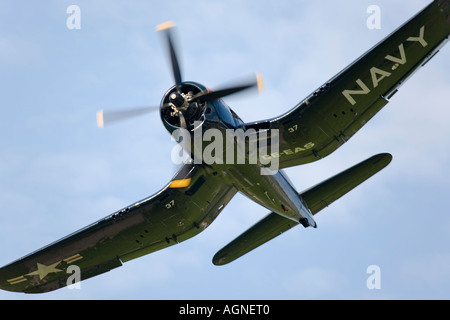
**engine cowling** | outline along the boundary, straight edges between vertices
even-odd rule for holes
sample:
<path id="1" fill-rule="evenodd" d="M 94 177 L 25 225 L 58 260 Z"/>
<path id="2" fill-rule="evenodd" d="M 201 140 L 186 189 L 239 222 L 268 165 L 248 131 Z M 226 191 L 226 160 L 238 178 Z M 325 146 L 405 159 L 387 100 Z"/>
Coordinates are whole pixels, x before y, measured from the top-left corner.
<path id="1" fill-rule="evenodd" d="M 205 102 L 191 101 L 192 98 L 202 92 L 209 92 L 209 90 L 204 86 L 198 83 L 192 82 L 183 82 L 180 87 L 174 86 L 165 93 L 161 102 L 160 109 L 160 115 L 163 123 L 167 130 L 172 133 L 175 129 L 183 128 L 190 131 L 194 128 L 194 122 L 204 122 L 204 115 L 206 104 Z"/>

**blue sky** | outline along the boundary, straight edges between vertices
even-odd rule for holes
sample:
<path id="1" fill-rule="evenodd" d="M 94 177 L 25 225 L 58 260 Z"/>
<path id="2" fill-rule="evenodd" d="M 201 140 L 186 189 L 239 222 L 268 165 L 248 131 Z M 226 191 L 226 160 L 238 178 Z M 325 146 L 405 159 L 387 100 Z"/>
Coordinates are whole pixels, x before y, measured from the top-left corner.
<path id="1" fill-rule="evenodd" d="M 165 91 L 173 84 L 161 39 L 154 27 L 167 20 L 176 21 L 184 77 L 214 88 L 259 71 L 265 76 L 265 92 L 260 95 L 243 95 L 227 98 L 226 102 L 246 121 L 265 119 L 284 113 L 429 3 L 425 0 L 403 1 L 258 1 L 54 1 L 0 1 L 0 104 L 2 112 L 0 133 L 0 265 L 4 265 L 136 201 L 155 193 L 169 181 L 176 169 L 169 159 L 173 143 L 156 113 L 102 129 L 96 129 L 95 114 L 98 109 L 111 110 L 146 105 L 157 105 Z M 197 237 L 162 251 L 128 262 L 122 267 L 82 283 L 80 290 L 63 289 L 43 295 L 25 295 L 0 291 L 0 299 L 394 299 L 448 299 L 450 292 L 450 216 L 448 210 L 450 206 L 450 128 L 448 124 L 450 93 L 450 50 L 448 46 L 404 85 L 387 106 L 346 144 L 328 157 L 315 163 L 286 170 L 289 176 L 300 191 L 377 153 L 390 152 L 395 158 L 387 168 L 316 216 L 318 229 L 295 228 L 229 265 L 217 267 L 210 262 L 217 251 L 265 215 L 267 211 L 240 195 L 236 196 L 211 226 Z M 81 30 L 69 30 L 66 26 L 67 6 L 77 4 L 81 10 Z M 368 5 L 378 5 L 381 9 L 381 30 L 369 30 L 366 26 Z M 381 271 L 381 290 L 369 290 L 366 285 L 369 265 L 378 265 Z"/>

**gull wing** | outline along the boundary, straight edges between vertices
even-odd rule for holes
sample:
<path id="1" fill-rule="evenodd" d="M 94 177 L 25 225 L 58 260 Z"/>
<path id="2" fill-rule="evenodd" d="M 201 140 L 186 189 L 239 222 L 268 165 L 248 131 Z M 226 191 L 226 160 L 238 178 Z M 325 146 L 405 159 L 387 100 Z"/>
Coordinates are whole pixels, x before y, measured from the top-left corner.
<path id="1" fill-rule="evenodd" d="M 192 237 L 205 229 L 215 218 L 236 193 L 236 189 L 208 172 L 203 165 L 185 164 L 168 185 L 154 195 L 133 204 L 33 253 L 5 266 L 0 269 L 0 288 L 5 290 L 29 293 L 39 293 L 54 290 L 71 284 L 75 281 L 89 278 L 111 270 L 120 266 L 125 262 L 178 243 Z M 75 278 L 77 272 L 79 272 L 79 279 Z"/>
<path id="2" fill-rule="evenodd" d="M 330 154 L 342 145 L 386 105 L 404 82 L 416 71 L 434 57 L 448 40 L 450 32 L 450 0 L 435 0 L 415 16 L 324 84 L 291 110 L 277 118 L 245 124 L 248 128 L 261 129 L 279 129 L 279 150 L 269 152 L 265 159 L 276 158 L 279 162 L 279 169 L 316 161 Z"/>

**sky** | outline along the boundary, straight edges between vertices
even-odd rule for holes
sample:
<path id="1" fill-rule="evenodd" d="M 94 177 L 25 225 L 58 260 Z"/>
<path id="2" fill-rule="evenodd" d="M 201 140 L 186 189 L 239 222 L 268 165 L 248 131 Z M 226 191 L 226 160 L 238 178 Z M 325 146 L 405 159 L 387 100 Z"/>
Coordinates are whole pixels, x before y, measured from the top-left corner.
<path id="1" fill-rule="evenodd" d="M 262 94 L 238 95 L 224 99 L 245 122 L 275 117 L 289 110 L 325 82 L 427 5 L 430 1 L 371 0 L 321 1 L 169 1 L 27 1 L 0 1 L 0 265 L 4 265 L 158 191 L 171 179 L 176 169 L 169 159 L 174 146 L 157 113 L 98 129 L 94 115 L 100 109 L 111 110 L 158 104 L 173 82 L 161 37 L 155 31 L 155 26 L 168 20 L 175 20 L 184 79 L 199 82 L 213 89 L 258 72 L 264 74 L 265 90 Z M 265 209 L 238 194 L 207 229 L 196 237 L 166 249 L 126 263 L 120 268 L 83 282 L 79 290 L 65 288 L 42 295 L 27 295 L 0 291 L 0 299 L 385 299 L 448 299 L 450 295 L 450 196 L 450 108 L 450 49 L 448 44 L 435 58 L 413 76 L 375 117 L 343 146 L 324 160 L 285 170 L 298 190 L 303 190 L 375 154 L 389 151 L 394 157 L 388 167 L 316 215 L 317 229 L 294 228 L 228 265 L 217 267 L 210 262 L 216 252 L 267 214 Z M 366 23 L 370 4 L 381 8 L 381 29 L 369 29 Z M 67 7 L 77 5 L 80 9 L 80 29 L 69 29 Z M 371 265 L 379 269 L 380 288 L 370 290 L 367 285 Z"/>

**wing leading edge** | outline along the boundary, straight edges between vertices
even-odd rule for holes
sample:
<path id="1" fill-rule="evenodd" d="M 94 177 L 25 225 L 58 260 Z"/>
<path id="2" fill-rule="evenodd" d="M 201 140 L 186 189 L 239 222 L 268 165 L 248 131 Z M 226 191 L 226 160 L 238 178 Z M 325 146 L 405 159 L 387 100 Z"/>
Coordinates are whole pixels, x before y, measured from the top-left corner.
<path id="1" fill-rule="evenodd" d="M 0 288 L 9 291 L 36 293 L 51 291 L 73 283 L 75 270 L 69 266 L 79 266 L 80 281 L 111 270 L 130 260 L 186 240 L 203 231 L 215 218 L 237 192 L 234 187 L 208 172 L 209 169 L 201 165 L 185 164 L 168 185 L 155 195 L 133 204 L 70 235 L 0 269 Z"/>
<path id="2" fill-rule="evenodd" d="M 400 87 L 418 68 L 425 65 L 442 47 L 449 40 L 450 28 L 450 0 L 435 0 L 415 16 L 371 49 L 285 114 L 274 119 L 245 124 L 246 126 L 257 129 L 279 129 L 280 146 L 278 151 L 266 156 L 279 159 L 280 168 L 284 168 L 316 161 L 332 153 L 351 137 L 380 110 L 385 106 Z"/>
<path id="3" fill-rule="evenodd" d="M 303 191 L 300 195 L 314 215 L 332 203 L 384 168 L 391 162 L 392 158 L 391 154 L 379 154 L 368 159 L 326 180 L 307 190 Z M 238 258 L 299 224 L 272 212 L 222 249 L 214 256 L 213 261 L 214 265 L 224 265 Z"/>

